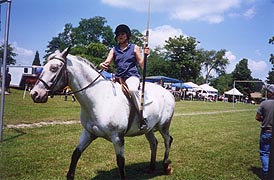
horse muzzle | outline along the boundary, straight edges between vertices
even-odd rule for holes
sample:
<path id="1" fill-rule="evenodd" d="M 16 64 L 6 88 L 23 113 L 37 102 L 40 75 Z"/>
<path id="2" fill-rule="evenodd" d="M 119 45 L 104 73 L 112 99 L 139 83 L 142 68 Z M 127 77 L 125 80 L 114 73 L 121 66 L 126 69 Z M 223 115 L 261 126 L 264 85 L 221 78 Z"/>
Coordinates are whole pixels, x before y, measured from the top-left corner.
<path id="1" fill-rule="evenodd" d="M 40 89 L 35 88 L 33 89 L 32 89 L 30 93 L 32 100 L 36 103 L 46 103 L 48 99 L 48 91 L 47 91 Z"/>

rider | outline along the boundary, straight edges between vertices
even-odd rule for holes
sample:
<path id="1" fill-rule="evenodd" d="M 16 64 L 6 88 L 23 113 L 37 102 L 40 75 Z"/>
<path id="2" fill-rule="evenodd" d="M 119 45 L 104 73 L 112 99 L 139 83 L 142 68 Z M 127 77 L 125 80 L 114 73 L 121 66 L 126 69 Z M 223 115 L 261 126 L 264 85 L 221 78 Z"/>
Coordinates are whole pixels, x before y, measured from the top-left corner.
<path id="1" fill-rule="evenodd" d="M 100 67 L 105 70 L 109 68 L 111 62 L 113 61 L 116 67 L 116 71 L 115 78 L 117 79 L 122 78 L 127 85 L 137 110 L 139 110 L 139 106 L 140 102 L 138 89 L 140 85 L 140 74 L 137 67 L 138 63 L 141 68 L 145 67 L 144 66 L 144 58 L 142 57 L 140 47 L 134 44 L 129 43 L 131 35 L 131 30 L 126 24 L 121 24 L 116 27 L 115 32 L 115 39 L 118 43 L 115 47 L 111 49 L 108 55 L 106 60 L 100 64 Z M 141 117 L 140 122 L 140 130 L 148 129 L 146 118 Z M 144 50 L 144 53 L 148 54 L 151 52 L 147 46 Z"/>

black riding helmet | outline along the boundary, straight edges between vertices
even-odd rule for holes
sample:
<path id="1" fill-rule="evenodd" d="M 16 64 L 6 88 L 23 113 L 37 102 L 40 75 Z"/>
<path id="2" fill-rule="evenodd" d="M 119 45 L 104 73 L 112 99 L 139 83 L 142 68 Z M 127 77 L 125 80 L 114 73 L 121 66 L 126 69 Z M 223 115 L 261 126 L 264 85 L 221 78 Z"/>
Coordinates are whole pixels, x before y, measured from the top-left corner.
<path id="1" fill-rule="evenodd" d="M 115 40 L 117 40 L 118 34 L 122 32 L 126 33 L 127 35 L 128 40 L 131 36 L 131 32 L 130 28 L 126 25 L 125 24 L 121 24 L 117 26 L 115 30 Z"/>

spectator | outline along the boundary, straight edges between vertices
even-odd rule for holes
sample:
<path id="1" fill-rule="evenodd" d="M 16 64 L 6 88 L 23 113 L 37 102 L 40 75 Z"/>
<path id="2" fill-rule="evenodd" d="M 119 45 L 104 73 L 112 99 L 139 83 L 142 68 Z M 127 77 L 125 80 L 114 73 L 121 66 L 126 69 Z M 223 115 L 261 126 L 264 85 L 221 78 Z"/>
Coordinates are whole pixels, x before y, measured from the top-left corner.
<path id="1" fill-rule="evenodd" d="M 9 94 L 10 93 L 10 89 L 11 75 L 9 72 L 9 69 L 7 69 L 6 72 L 5 86 L 5 92 L 6 90 Z"/>
<path id="2" fill-rule="evenodd" d="M 70 87 L 68 86 L 67 85 L 64 89 L 64 93 L 65 97 L 64 96 L 64 101 L 67 101 L 67 98 L 68 94 L 72 92 Z M 71 94 L 72 98 L 72 102 L 76 101 L 76 99 L 74 95 L 75 94 Z"/>
<path id="3" fill-rule="evenodd" d="M 261 122 L 261 127 L 260 140 L 259 147 L 260 157 L 262 165 L 262 169 L 265 177 L 266 179 L 268 175 L 269 166 L 269 162 L 270 146 L 272 135 L 273 116 L 274 104 L 274 85 L 272 84 L 266 86 L 267 94 L 267 100 L 263 101 L 259 106 L 258 110 L 257 111 L 256 117 L 255 117 L 257 121 Z"/>

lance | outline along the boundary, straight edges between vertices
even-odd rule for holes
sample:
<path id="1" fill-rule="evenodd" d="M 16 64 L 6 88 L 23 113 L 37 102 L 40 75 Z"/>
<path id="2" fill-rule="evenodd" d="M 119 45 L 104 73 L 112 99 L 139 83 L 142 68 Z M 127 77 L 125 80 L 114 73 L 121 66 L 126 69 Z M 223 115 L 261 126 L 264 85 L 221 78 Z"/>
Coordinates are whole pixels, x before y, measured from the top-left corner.
<path id="1" fill-rule="evenodd" d="M 144 104 L 144 100 L 145 86 L 146 70 L 146 66 L 148 54 L 144 52 L 144 65 L 143 70 L 142 87 L 142 91 L 140 103 L 140 112 L 141 118 L 143 118 Z M 148 11 L 147 26 L 145 38 L 145 48 L 149 47 L 148 46 L 149 32 L 150 15 L 150 0 L 148 0 Z"/>

